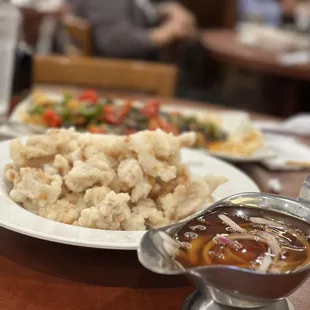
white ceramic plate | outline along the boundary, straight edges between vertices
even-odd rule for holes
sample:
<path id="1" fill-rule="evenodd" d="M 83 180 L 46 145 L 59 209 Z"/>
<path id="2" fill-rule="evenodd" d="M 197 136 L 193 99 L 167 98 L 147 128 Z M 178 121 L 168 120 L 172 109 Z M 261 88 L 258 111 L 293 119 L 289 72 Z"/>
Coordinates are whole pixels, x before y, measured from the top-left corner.
<path id="1" fill-rule="evenodd" d="M 73 226 L 49 220 L 33 214 L 12 201 L 8 194 L 8 188 L 3 176 L 3 169 L 5 165 L 10 162 L 9 150 L 10 140 L 0 143 L 1 152 L 0 155 L 0 171 L 1 175 L 0 194 L 0 225 L 8 229 L 30 236 L 51 241 L 79 246 L 112 249 L 121 249 L 128 250 L 137 248 L 144 232 L 138 231 L 107 231 Z M 247 176 L 242 172 L 230 165 L 217 159 L 208 156 L 201 152 L 195 150 L 185 149 L 182 152 L 182 160 L 189 165 L 194 175 L 202 175 L 211 174 L 228 177 L 229 181 L 225 184 L 219 187 L 213 196 L 217 200 L 241 192 L 255 192 L 259 191 L 257 185 Z"/>
<path id="2" fill-rule="evenodd" d="M 236 111 L 224 112 L 213 110 L 208 110 L 196 108 L 179 106 L 171 104 L 172 105 L 166 105 L 161 108 L 165 111 L 178 111 L 186 115 L 192 115 L 200 119 L 204 119 L 207 114 L 208 117 L 212 116 L 220 121 L 223 130 L 230 135 L 238 131 L 246 130 L 247 127 L 252 125 L 249 114 L 248 113 Z M 264 145 L 251 155 L 233 155 L 228 153 L 210 152 L 210 154 L 231 162 L 259 162 L 275 156 L 275 152 L 273 151 L 265 145 Z M 11 115 L 11 120 L 22 122 L 21 115 L 26 112 L 31 103 L 31 97 L 27 97 L 23 102 L 21 102 Z M 58 100 L 62 98 L 62 95 L 53 93 L 45 93 L 49 96 Z M 2 131 L 6 133 L 13 133 L 11 129 L 6 129 L 2 128 Z M 134 105 L 140 106 L 143 104 L 137 101 Z M 123 100 L 119 100 L 120 105 Z"/>

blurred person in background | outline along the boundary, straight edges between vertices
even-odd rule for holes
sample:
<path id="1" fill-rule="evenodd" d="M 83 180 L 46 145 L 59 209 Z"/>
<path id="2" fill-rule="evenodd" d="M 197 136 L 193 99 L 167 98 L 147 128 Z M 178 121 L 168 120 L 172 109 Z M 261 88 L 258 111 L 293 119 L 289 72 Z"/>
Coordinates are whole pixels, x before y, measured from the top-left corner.
<path id="1" fill-rule="evenodd" d="M 90 0 L 86 1 L 82 0 L 66 0 L 71 7 L 72 12 L 77 16 L 87 20 L 90 24 L 92 29 L 93 41 L 96 56 L 124 58 L 133 58 L 147 60 L 156 60 L 160 51 L 169 46 L 179 42 L 185 42 L 196 38 L 197 32 L 195 18 L 192 13 L 180 4 L 174 1 L 164 0 L 151 2 L 150 0 Z"/>

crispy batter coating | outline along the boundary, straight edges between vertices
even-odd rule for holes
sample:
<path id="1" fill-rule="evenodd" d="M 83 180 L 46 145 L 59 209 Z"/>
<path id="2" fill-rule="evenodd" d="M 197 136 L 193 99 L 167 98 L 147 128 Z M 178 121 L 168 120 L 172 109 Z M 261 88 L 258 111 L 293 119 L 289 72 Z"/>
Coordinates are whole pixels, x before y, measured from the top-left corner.
<path id="1" fill-rule="evenodd" d="M 168 160 L 172 160 L 174 156 L 179 153 L 177 139 L 171 134 L 166 134 L 159 130 L 155 132 L 146 131 L 144 132 L 140 132 L 134 135 L 130 136 L 129 141 L 129 147 L 131 151 L 136 153 L 140 164 L 143 170 L 147 175 L 160 178 L 162 181 L 167 182 L 176 178 L 177 172 L 177 167 L 168 164 Z M 165 137 L 165 139 L 161 141 L 161 137 Z M 173 141 L 175 143 L 168 143 Z"/>
<path id="2" fill-rule="evenodd" d="M 208 203 L 212 202 L 212 195 L 216 188 L 226 181 L 223 177 L 207 176 L 203 178 L 196 178 L 192 176 L 187 166 L 181 163 L 180 148 L 190 146 L 195 143 L 196 135 L 192 132 L 177 137 L 159 130 L 139 132 L 130 136 L 119 136 L 80 134 L 71 129 L 54 129 L 48 131 L 45 135 L 32 137 L 24 143 L 18 139 L 11 142 L 11 157 L 14 162 L 5 166 L 5 176 L 11 187 L 10 196 L 16 202 L 22 204 L 25 209 L 48 219 L 68 224 L 98 229 L 113 230 L 142 230 L 164 226 L 176 222 L 189 216 L 200 210 Z"/>
<path id="3" fill-rule="evenodd" d="M 85 162 L 78 161 L 74 162 L 74 165 L 71 171 L 64 177 L 65 183 L 69 190 L 76 193 L 84 192 L 87 189 L 93 186 L 98 184 L 107 186 L 112 183 L 115 176 L 115 172 L 107 162 L 104 155 L 103 156 L 99 154 L 100 155 L 95 155 Z"/>
<path id="4" fill-rule="evenodd" d="M 45 208 L 41 208 L 38 214 L 39 215 L 48 219 L 60 222 L 67 224 L 72 224 L 77 220 L 79 219 L 81 211 L 76 205 L 72 204 L 67 200 L 63 199 L 59 199 L 55 204 L 50 205 Z"/>
<path id="5" fill-rule="evenodd" d="M 110 188 L 105 186 L 100 186 L 102 187 L 96 187 L 90 188 L 85 191 L 84 200 L 87 205 L 87 206 L 91 207 L 92 206 L 98 207 L 102 202 L 105 197 L 111 192 L 111 189 Z"/>
<path id="6" fill-rule="evenodd" d="M 102 229 L 109 230 L 121 230 L 121 223 L 130 216 L 131 212 L 129 207 L 127 203 L 130 199 L 129 195 L 124 193 L 118 194 L 112 191 L 102 200 L 98 207 L 93 207 L 82 210 L 80 218 L 78 220 L 78 225 L 86 227 Z"/>
<path id="7" fill-rule="evenodd" d="M 27 200 L 31 200 L 34 205 L 38 205 L 40 207 L 45 207 L 56 202 L 59 197 L 61 193 L 62 187 L 62 180 L 60 176 L 56 175 L 52 176 L 45 174 L 43 170 L 35 168 L 21 168 L 16 177 L 13 188 L 10 192 L 10 196 L 13 200 L 17 202 L 22 203 Z"/>

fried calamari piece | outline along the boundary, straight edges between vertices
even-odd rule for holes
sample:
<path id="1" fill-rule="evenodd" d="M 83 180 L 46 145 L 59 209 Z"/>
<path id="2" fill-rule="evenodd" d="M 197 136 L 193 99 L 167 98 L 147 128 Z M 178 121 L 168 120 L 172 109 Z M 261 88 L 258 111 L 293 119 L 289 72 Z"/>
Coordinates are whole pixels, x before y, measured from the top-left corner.
<path id="1" fill-rule="evenodd" d="M 117 175 L 122 189 L 128 187 L 128 189 L 132 188 L 131 195 L 131 200 L 134 204 L 141 199 L 146 198 L 149 194 L 152 188 L 152 186 L 149 182 L 147 177 L 145 177 L 141 168 L 138 161 L 134 159 L 124 159 L 118 167 Z"/>
<path id="2" fill-rule="evenodd" d="M 46 135 L 29 137 L 24 145 L 20 139 L 15 139 L 11 144 L 11 158 L 15 164 L 21 167 L 33 167 L 42 168 L 44 164 L 48 164 L 52 162 L 55 155 L 60 154 L 65 156 L 69 156 L 73 150 L 77 147 L 77 140 L 78 134 L 72 130 L 55 129 L 53 130 L 49 130 Z"/>
<path id="3" fill-rule="evenodd" d="M 53 166 L 54 170 L 55 168 L 59 175 L 64 176 L 68 174 L 71 168 L 67 159 L 61 155 L 59 154 L 57 154 L 54 159 Z"/>
<path id="4" fill-rule="evenodd" d="M 143 217 L 145 221 L 145 225 L 149 228 L 156 228 L 169 225 L 169 220 L 165 217 L 163 212 L 157 209 L 157 206 L 155 202 L 151 199 L 142 199 L 144 200 L 140 200 L 138 204 L 132 209 L 133 214 L 133 218 L 135 216 L 141 216 Z"/>
<path id="5" fill-rule="evenodd" d="M 110 192 L 103 200 L 101 204 L 97 207 L 93 207 L 82 210 L 81 216 L 78 220 L 78 225 L 86 227 L 103 229 L 110 230 L 121 230 L 121 224 L 126 218 L 130 217 L 131 212 L 129 207 L 127 203 L 130 199 L 129 195 L 124 193 L 118 194 L 114 192 Z"/>
<path id="6" fill-rule="evenodd" d="M 99 207 L 103 200 L 111 191 L 111 190 L 109 187 L 105 186 L 101 186 L 99 187 L 94 187 L 86 190 L 84 197 L 84 200 L 88 207 L 93 207 L 91 206 L 98 207 Z"/>
<path id="7" fill-rule="evenodd" d="M 8 164 L 5 166 L 4 173 L 5 177 L 9 183 L 13 184 L 13 185 L 17 184 L 20 180 L 19 174 L 19 170 L 20 170 L 18 166 L 14 164 Z"/>
<path id="8" fill-rule="evenodd" d="M 101 156 L 105 156 L 105 159 L 113 169 L 116 169 L 118 165 L 118 161 L 105 153 L 104 144 L 98 138 L 98 142 L 94 143 L 93 143 L 92 139 L 88 140 L 83 140 L 86 138 L 82 136 L 79 140 L 79 148 L 75 150 L 72 154 L 72 161 L 82 161 L 84 162 L 90 159 L 92 156 L 100 154 Z"/>
<path id="9" fill-rule="evenodd" d="M 41 169 L 31 168 L 21 168 L 17 177 L 17 181 L 13 181 L 13 188 L 10 192 L 10 196 L 15 202 L 23 203 L 27 200 L 31 200 L 33 204 L 42 207 L 55 203 L 59 197 L 61 193 L 62 187 L 62 181 L 61 177 L 57 175 L 53 176 L 45 174 Z"/>
<path id="10" fill-rule="evenodd" d="M 144 199 L 148 197 L 152 189 L 152 185 L 149 182 L 148 178 L 145 177 L 142 181 L 137 184 L 132 190 L 131 195 L 131 201 L 134 203 L 138 202 L 140 199 Z"/>
<path id="11" fill-rule="evenodd" d="M 193 132 L 186 132 L 188 133 L 184 133 L 177 137 L 178 138 L 180 147 L 189 147 L 193 146 L 196 142 L 197 138 L 197 134 Z"/>
<path id="12" fill-rule="evenodd" d="M 84 200 L 84 195 L 83 193 L 79 193 L 65 192 L 65 194 L 63 190 L 61 197 L 62 200 L 65 200 L 74 205 L 76 209 L 80 210 L 80 211 L 88 207 L 87 203 Z"/>
<path id="13" fill-rule="evenodd" d="M 76 221 L 77 221 L 80 216 L 81 210 L 75 205 L 64 199 L 61 199 L 55 202 L 56 203 L 43 208 L 41 208 L 38 214 L 39 215 L 45 218 L 67 224 L 72 224 Z"/>
<path id="14" fill-rule="evenodd" d="M 34 167 L 41 168 L 45 164 L 52 162 L 53 157 L 56 153 L 56 148 L 50 139 L 43 139 L 40 137 L 33 137 L 28 139 L 26 145 L 22 144 L 21 139 L 16 139 L 11 142 L 10 149 L 11 157 L 14 163 L 20 167 Z"/>
<path id="15" fill-rule="evenodd" d="M 64 177 L 65 183 L 69 190 L 76 193 L 82 192 L 91 187 L 95 185 L 102 185 L 109 186 L 112 182 L 116 174 L 112 167 L 108 164 L 104 155 L 95 155 L 85 162 L 75 161 L 72 170 Z"/>
<path id="16" fill-rule="evenodd" d="M 128 144 L 131 151 L 137 154 L 139 164 L 140 164 L 144 172 L 150 176 L 154 177 L 158 177 L 165 182 L 167 182 L 175 178 L 177 174 L 177 167 L 168 164 L 168 160 L 172 161 L 174 160 L 174 156 L 178 156 L 178 152 L 179 150 L 177 140 L 173 135 L 166 134 L 159 130 L 155 131 L 148 131 L 140 132 L 134 135 L 130 136 Z M 168 148 L 167 150 L 164 148 Z"/>
<path id="17" fill-rule="evenodd" d="M 187 185 L 181 184 L 176 187 L 172 193 L 169 193 L 159 197 L 158 202 L 159 206 L 164 212 L 165 216 L 173 222 L 181 220 L 201 210 L 204 206 L 205 201 L 212 195 L 214 191 L 217 187 L 216 184 L 218 185 L 222 184 L 226 182 L 226 178 L 218 177 L 217 180 L 210 183 L 211 177 L 207 178 L 198 178 L 194 179 L 189 183 Z"/>
<path id="18" fill-rule="evenodd" d="M 111 158 L 115 159 L 123 154 L 128 152 L 127 146 L 125 142 L 126 138 L 125 136 L 107 135 L 102 135 L 82 134 L 79 140 L 80 147 L 86 149 L 84 154 L 86 158 L 88 158 L 95 154 L 102 153 Z"/>
<path id="19" fill-rule="evenodd" d="M 133 159 L 126 159 L 120 162 L 119 167 L 118 165 L 117 173 L 118 179 L 120 183 L 124 183 L 128 188 L 132 188 L 136 186 L 139 183 L 143 181 L 143 172 L 137 160 L 132 158 Z"/>

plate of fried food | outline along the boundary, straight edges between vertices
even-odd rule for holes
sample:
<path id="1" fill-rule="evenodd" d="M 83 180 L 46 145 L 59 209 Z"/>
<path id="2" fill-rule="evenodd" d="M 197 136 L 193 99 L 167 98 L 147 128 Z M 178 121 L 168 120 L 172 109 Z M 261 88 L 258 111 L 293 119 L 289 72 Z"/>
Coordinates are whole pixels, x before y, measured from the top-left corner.
<path id="1" fill-rule="evenodd" d="M 100 135 L 78 132 L 73 129 L 49 129 L 46 134 L 19 138 L 1 143 L 0 163 L 2 176 L 0 202 L 0 225 L 11 230 L 34 237 L 52 241 L 80 246 L 115 249 L 136 249 L 145 231 L 151 228 L 160 227 L 185 220 L 204 209 L 214 202 L 227 196 L 243 191 L 258 192 L 258 188 L 254 182 L 242 172 L 228 164 L 189 147 L 196 143 L 196 134 L 192 132 L 176 135 L 166 133 L 160 129 L 153 131 L 143 131 L 130 135 Z"/>
<path id="2" fill-rule="evenodd" d="M 197 135 L 197 139 L 193 148 L 205 150 L 215 156 L 231 161 L 259 161 L 274 156 L 274 152 L 265 145 L 262 133 L 254 127 L 248 114 L 243 112 L 232 112 L 214 111 L 169 105 L 161 105 L 160 100 L 150 100 L 146 102 L 129 101 L 114 99 L 100 98 L 94 90 L 88 90 L 75 97 L 72 93 L 55 94 L 35 91 L 30 97 L 20 104 L 12 115 L 11 120 L 45 128 L 70 127 L 74 126 L 78 131 L 99 134 L 113 134 L 122 135 L 131 134 L 143 130 L 153 130 L 158 129 L 177 135 L 183 132 L 194 131 Z"/>

